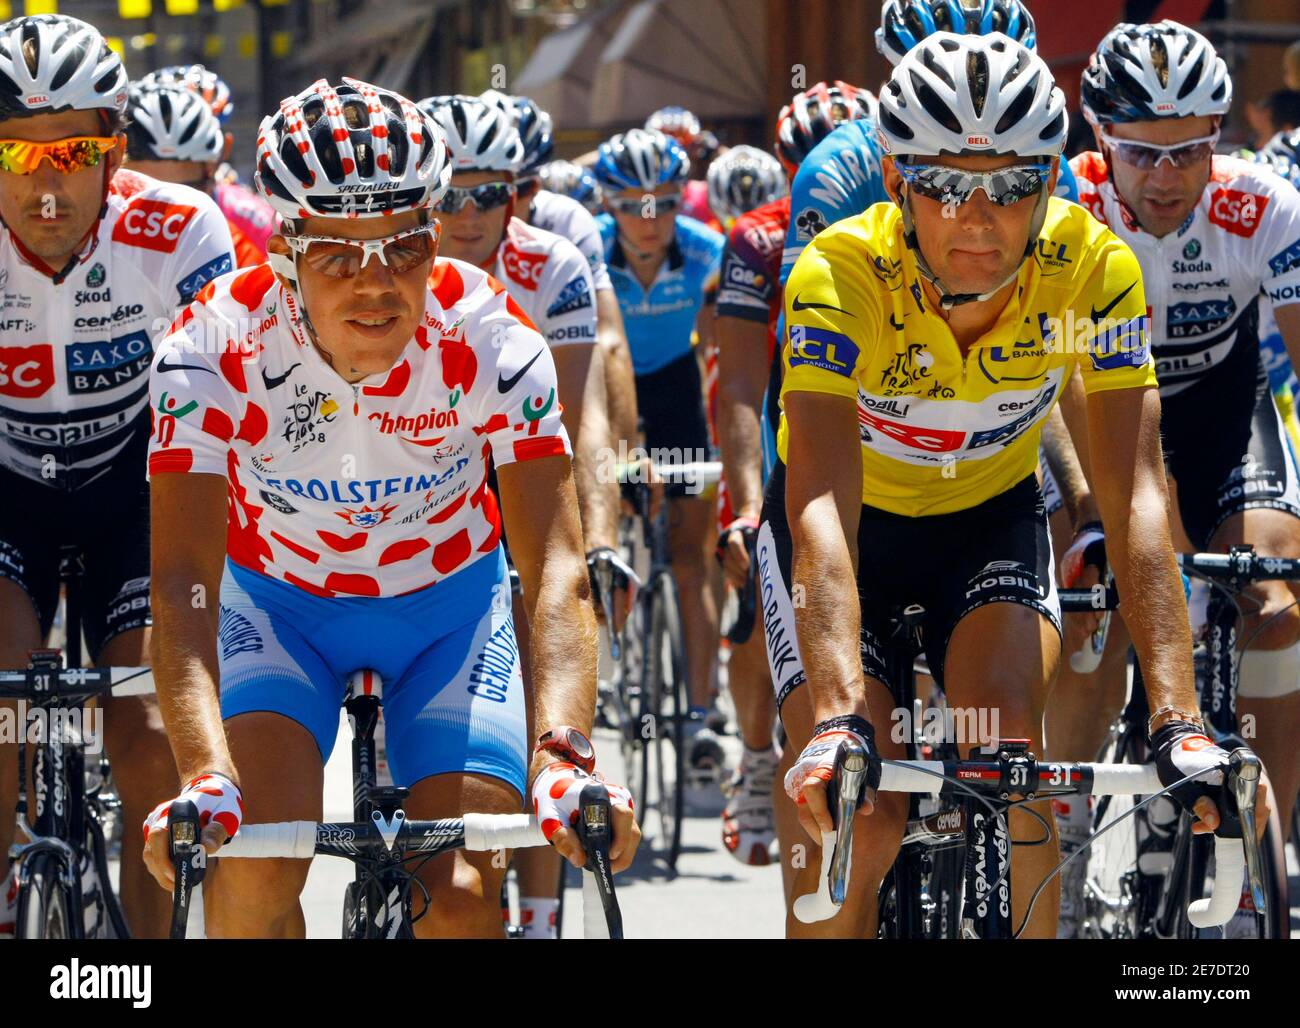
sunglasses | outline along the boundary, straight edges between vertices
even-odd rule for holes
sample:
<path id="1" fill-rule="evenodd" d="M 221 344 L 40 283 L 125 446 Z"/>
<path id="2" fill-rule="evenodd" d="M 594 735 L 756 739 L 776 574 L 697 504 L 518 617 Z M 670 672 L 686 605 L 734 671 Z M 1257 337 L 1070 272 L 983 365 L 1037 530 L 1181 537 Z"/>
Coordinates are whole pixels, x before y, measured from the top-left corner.
<path id="1" fill-rule="evenodd" d="M 304 263 L 314 271 L 327 277 L 343 279 L 355 277 L 374 254 L 395 275 L 411 271 L 434 257 L 439 230 L 435 224 L 418 226 L 377 240 L 354 240 L 334 237 L 303 235 L 283 237 L 292 249 L 303 256 Z"/>
<path id="2" fill-rule="evenodd" d="M 915 164 L 898 161 L 896 166 L 902 177 L 920 195 L 939 202 L 965 204 L 977 189 L 983 190 L 990 201 L 999 206 L 1009 206 L 1041 193 L 1050 178 L 1051 163 L 1030 163 L 982 172 L 975 172 L 940 164 Z"/>
<path id="3" fill-rule="evenodd" d="M 36 142 L 28 140 L 0 139 L 0 170 L 19 175 L 31 175 L 37 170 L 42 160 L 48 159 L 54 170 L 65 174 L 97 166 L 104 155 L 118 145 L 118 137 L 69 137 L 49 142 Z"/>
<path id="4" fill-rule="evenodd" d="M 615 198 L 609 198 L 607 202 L 612 210 L 625 215 L 640 215 L 647 210 L 646 197 L 621 199 Z M 650 216 L 655 217 L 675 211 L 682 205 L 682 198 L 680 193 L 674 193 L 650 198 L 653 203 L 649 206 Z"/>
<path id="5" fill-rule="evenodd" d="M 515 186 L 507 182 L 499 181 L 484 183 L 470 187 L 449 187 L 434 208 L 439 213 L 455 215 L 460 212 L 468 202 L 472 201 L 480 212 L 486 212 L 506 204 L 515 194 Z"/>
<path id="6" fill-rule="evenodd" d="M 1143 170 L 1151 170 L 1167 158 L 1176 169 L 1186 169 L 1206 160 L 1213 155 L 1220 133 L 1216 132 L 1210 135 L 1167 146 L 1138 141 L 1118 139 L 1108 133 L 1102 132 L 1102 138 L 1113 151 L 1117 160 Z"/>

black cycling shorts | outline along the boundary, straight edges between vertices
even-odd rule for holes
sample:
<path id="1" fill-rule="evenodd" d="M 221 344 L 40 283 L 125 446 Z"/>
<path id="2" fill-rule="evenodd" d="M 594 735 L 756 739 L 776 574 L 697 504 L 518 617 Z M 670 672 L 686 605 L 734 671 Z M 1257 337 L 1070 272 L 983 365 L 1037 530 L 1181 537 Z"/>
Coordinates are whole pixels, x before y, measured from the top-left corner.
<path id="1" fill-rule="evenodd" d="M 709 432 L 705 415 L 701 378 L 695 352 L 693 351 L 656 371 L 637 376 L 635 381 L 638 409 L 650 459 L 657 464 L 678 464 L 710 460 Z M 686 496 L 688 489 L 687 482 L 665 485 L 665 495 L 672 497 Z"/>
<path id="2" fill-rule="evenodd" d="M 1060 609 L 1045 509 L 1036 479 L 1032 476 L 972 509 L 912 518 L 863 505 L 858 534 L 858 597 L 862 615 L 860 654 L 864 673 L 888 684 L 886 647 L 892 615 L 903 606 L 917 603 L 926 610 L 920 631 L 932 674 L 942 684 L 945 651 L 955 626 L 974 609 L 995 602 L 1019 603 L 1039 611 L 1060 632 Z M 792 543 L 785 511 L 785 465 L 778 461 L 768 481 L 757 548 L 761 609 L 767 651 L 778 707 L 806 678 L 795 633 L 794 604 L 790 591 Z"/>
<path id="3" fill-rule="evenodd" d="M 1247 509 L 1266 508 L 1282 510 L 1300 518 L 1300 475 L 1271 392 L 1262 358 L 1257 349 L 1251 360 L 1231 360 L 1183 391 L 1162 400 L 1161 428 L 1167 468 L 1175 480 L 1182 521 L 1189 539 L 1198 550 L 1206 551 L 1214 534 L 1228 517 Z"/>
<path id="4" fill-rule="evenodd" d="M 74 544 L 82 548 L 84 571 L 81 586 L 83 631 L 92 661 L 97 661 L 104 646 L 118 634 L 150 624 L 150 530 L 149 491 L 142 448 L 132 445 L 114 461 L 117 466 L 138 468 L 138 475 L 112 474 L 89 486 L 71 493 L 45 486 L 3 468 L 0 472 L 0 576 L 13 581 L 27 593 L 37 613 L 43 638 L 50 631 L 59 599 L 59 565 L 62 545 Z"/>

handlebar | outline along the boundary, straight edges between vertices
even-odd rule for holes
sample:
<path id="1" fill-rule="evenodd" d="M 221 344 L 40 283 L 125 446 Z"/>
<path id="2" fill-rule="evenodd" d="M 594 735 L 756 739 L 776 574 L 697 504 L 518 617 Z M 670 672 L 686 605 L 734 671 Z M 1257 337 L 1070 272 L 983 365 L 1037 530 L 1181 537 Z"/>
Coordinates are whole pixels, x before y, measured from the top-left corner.
<path id="1" fill-rule="evenodd" d="M 1014 794 L 1027 798 L 1076 794 L 1109 795 L 1148 795 L 1168 791 L 1160 781 L 1155 765 L 1038 762 L 1031 754 L 1004 750 L 992 758 L 949 761 L 881 761 L 878 791 L 940 795 L 946 792 L 967 791 L 1005 799 Z M 1215 871 L 1212 895 L 1189 903 L 1188 919 L 1198 929 L 1226 924 L 1237 911 L 1244 881 L 1248 882 L 1258 912 L 1267 910 L 1261 859 L 1255 832 L 1255 801 L 1261 766 L 1257 756 L 1243 746 L 1232 753 L 1225 785 L 1219 804 L 1224 821 L 1215 839 Z M 828 801 L 838 793 L 838 801 L 829 804 L 836 829 L 823 835 L 821 874 L 818 891 L 795 898 L 793 910 L 799 920 L 810 924 L 835 916 L 847 893 L 856 799 L 867 776 L 867 755 L 860 745 L 848 741 L 840 745 Z M 1230 803 L 1240 817 L 1224 809 Z"/>
<path id="2" fill-rule="evenodd" d="M 324 823 L 300 821 L 244 825 L 214 856 L 253 859 L 309 859 L 319 854 L 355 858 L 369 854 L 391 854 L 397 848 L 414 856 L 461 848 L 476 852 L 546 846 L 548 841 L 536 821 L 528 814 L 466 814 L 463 818 L 426 821 L 407 820 L 400 807 L 390 818 L 375 810 L 370 823 Z M 609 853 L 612 830 L 607 790 L 597 784 L 583 790 L 578 828 L 588 853 L 590 874 L 583 875 L 585 937 L 622 939 L 621 915 L 614 891 Z M 192 803 L 171 805 L 168 823 L 172 860 L 176 873 L 171 938 L 184 938 L 192 889 L 202 882 L 207 854 L 199 840 L 198 815 Z"/>
<path id="3" fill-rule="evenodd" d="M 25 699 L 29 701 L 44 701 L 58 699 L 70 702 L 80 702 L 99 696 L 151 695 L 155 693 L 155 685 L 151 669 L 142 667 L 84 668 L 65 668 L 38 664 L 30 668 L 0 671 L 0 699 Z"/>

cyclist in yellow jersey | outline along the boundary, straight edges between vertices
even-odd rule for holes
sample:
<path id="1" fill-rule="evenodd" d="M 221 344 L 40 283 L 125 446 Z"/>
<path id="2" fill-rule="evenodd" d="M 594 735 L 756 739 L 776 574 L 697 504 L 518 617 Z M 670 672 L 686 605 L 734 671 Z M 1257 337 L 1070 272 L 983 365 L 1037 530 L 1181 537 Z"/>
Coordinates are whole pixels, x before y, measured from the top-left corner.
<path id="1" fill-rule="evenodd" d="M 1052 554 L 1035 471 L 1040 429 L 1071 369 L 1078 365 L 1086 391 L 1095 492 L 1108 528 L 1108 546 L 1148 685 L 1153 749 L 1162 780 L 1170 785 L 1199 770 L 1220 784 L 1228 755 L 1206 738 L 1195 711 L 1190 632 L 1167 522 L 1167 498 L 1158 434 L 1160 412 L 1140 273 L 1131 250 L 1079 208 L 1050 198 L 1066 133 L 1064 98 L 1042 59 L 1002 34 L 969 37 L 938 32 L 903 58 L 879 99 L 886 190 L 893 199 L 821 232 L 800 257 L 785 288 L 786 343 L 778 464 L 769 482 L 757 549 L 766 641 L 787 735 L 785 785 L 813 842 L 832 827 L 825 794 L 837 744 L 847 736 L 887 758 L 905 756 L 884 678 L 890 612 L 912 602 L 926 608 L 922 631 L 930 666 L 954 707 L 985 711 L 985 722 L 999 738 L 1025 738 L 1041 754 L 1043 705 L 1060 660 L 1059 603 L 1052 580 Z M 877 889 L 897 850 L 907 811 L 907 797 L 870 792 L 861 812 L 873 816 L 856 838 L 848 899 L 836 917 L 811 927 L 787 918 L 791 935 L 872 936 Z M 1016 848 L 1012 864 L 1013 923 L 1019 924 L 1034 888 L 1058 859 L 1055 834 L 1045 846 Z M 1198 833 L 1218 826 L 1212 787 L 1183 785 L 1173 795 L 1199 818 Z M 1040 899 L 1024 934 L 1046 938 L 1056 934 L 1055 886 Z M 795 876 L 794 896 L 816 891 L 821 855 L 815 844 Z M 1037 838 L 1044 823 L 1021 806 L 1009 816 L 1013 839 Z M 979 741 L 956 739 L 963 753 Z"/>

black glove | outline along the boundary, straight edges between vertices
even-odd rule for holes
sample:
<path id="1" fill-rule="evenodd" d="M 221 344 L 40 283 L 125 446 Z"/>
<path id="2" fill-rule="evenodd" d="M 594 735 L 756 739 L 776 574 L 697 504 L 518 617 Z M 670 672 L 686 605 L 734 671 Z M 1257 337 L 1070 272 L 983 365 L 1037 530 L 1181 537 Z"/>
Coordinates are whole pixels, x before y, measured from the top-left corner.
<path id="1" fill-rule="evenodd" d="M 1209 796 L 1219 809 L 1223 810 L 1223 786 L 1230 759 L 1229 754 L 1211 741 L 1199 727 L 1188 722 L 1174 720 L 1166 723 L 1151 736 L 1151 745 L 1160 782 L 1167 787 L 1196 772 L 1206 772 L 1176 788 L 1169 794 L 1190 813 L 1196 801 L 1203 796 Z"/>

